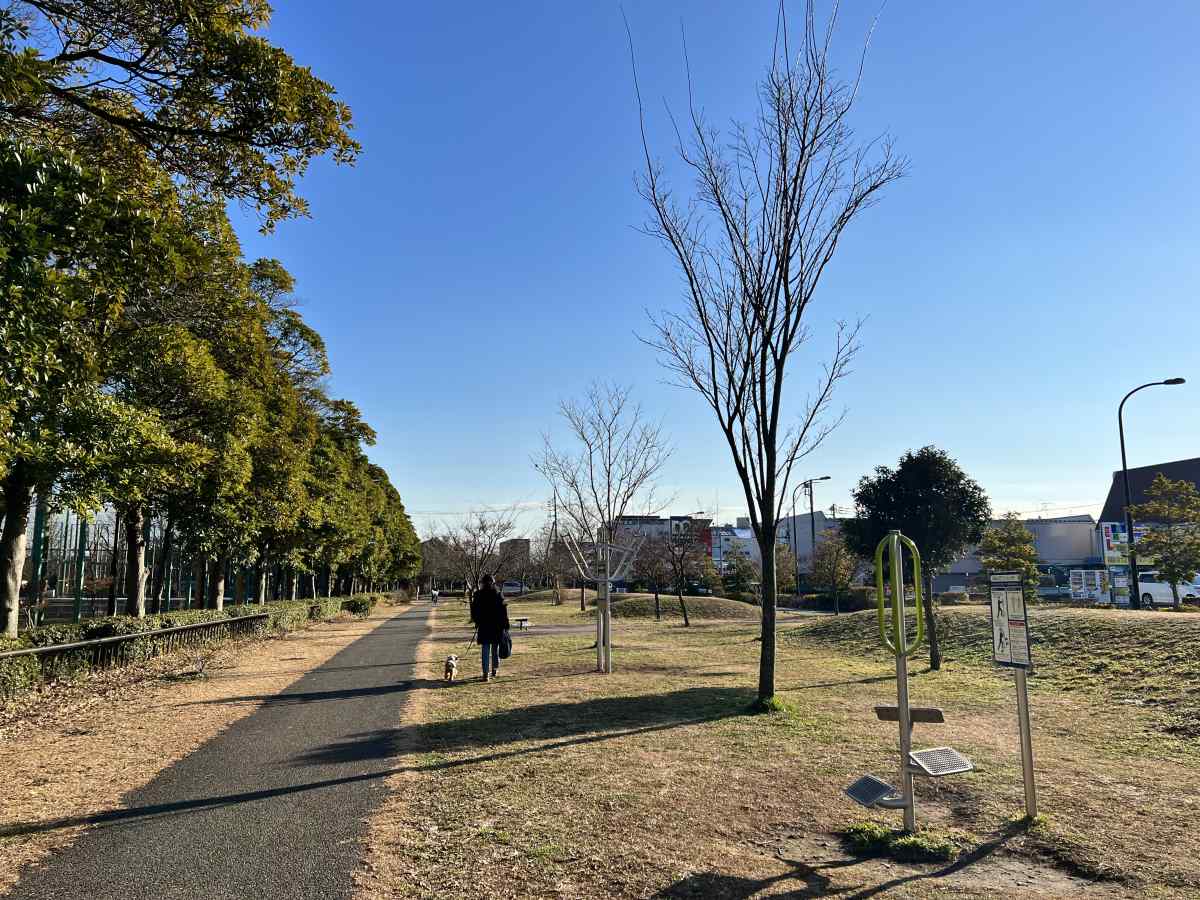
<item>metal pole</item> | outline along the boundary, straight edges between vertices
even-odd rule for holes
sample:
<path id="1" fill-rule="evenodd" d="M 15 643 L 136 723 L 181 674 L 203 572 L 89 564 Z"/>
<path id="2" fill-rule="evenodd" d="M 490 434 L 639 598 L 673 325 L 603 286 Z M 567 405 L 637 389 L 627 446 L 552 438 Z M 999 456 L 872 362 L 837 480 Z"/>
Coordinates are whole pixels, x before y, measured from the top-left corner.
<path id="1" fill-rule="evenodd" d="M 795 583 L 795 591 L 798 597 L 800 594 L 800 575 L 798 555 L 798 541 L 796 531 L 796 490 L 794 490 L 792 496 L 792 519 L 790 528 L 792 541 L 793 556 Z"/>
<path id="2" fill-rule="evenodd" d="M 1148 385 L 1144 385 L 1128 393 L 1119 404 L 1118 416 L 1124 495 L 1124 516 L 1126 528 L 1126 538 L 1129 551 L 1129 602 L 1132 609 L 1141 609 L 1141 598 L 1135 550 L 1130 488 L 1123 425 L 1123 406 L 1130 396 Z"/>
<path id="3" fill-rule="evenodd" d="M 81 518 L 78 524 L 78 541 L 76 561 L 76 569 L 74 581 L 74 602 L 73 621 L 78 624 L 82 618 L 82 605 L 85 559 L 87 548 L 88 524 L 87 520 Z"/>
<path id="4" fill-rule="evenodd" d="M 596 636 L 597 658 L 597 672 L 604 672 L 604 641 L 603 598 L 606 588 L 598 582 L 596 586 Z"/>
<path id="5" fill-rule="evenodd" d="M 911 716 L 909 702 L 907 672 L 907 657 L 904 646 L 906 631 L 902 552 L 898 531 L 890 531 L 888 549 L 890 555 L 893 614 L 895 618 L 897 691 L 901 766 L 900 771 L 901 791 L 904 804 L 904 827 L 906 831 L 914 831 L 916 826 L 913 778 L 909 760 L 911 749 Z"/>
<path id="6" fill-rule="evenodd" d="M 605 576 L 604 589 L 605 593 L 604 614 L 604 670 L 607 675 L 612 673 L 612 647 L 611 592 L 611 549 L 606 548 L 604 556 L 605 562 Z"/>
<path id="7" fill-rule="evenodd" d="M 44 497 L 39 493 L 35 511 L 35 515 L 32 554 L 32 584 L 28 595 L 35 606 L 40 601 L 46 557 L 45 548 L 45 535 L 47 515 L 47 503 Z"/>
<path id="8" fill-rule="evenodd" d="M 1135 393 L 1151 386 L 1176 386 L 1186 383 L 1184 378 L 1172 378 L 1161 381 L 1148 383 L 1138 386 L 1126 394 L 1121 401 L 1118 408 L 1118 418 L 1124 493 L 1124 515 L 1129 553 L 1130 605 L 1132 609 L 1141 609 L 1141 595 L 1136 556 L 1131 505 L 1131 493 L 1129 483 L 1123 424 L 1123 408 L 1127 400 Z"/>
<path id="9" fill-rule="evenodd" d="M 1031 729 L 1027 685 L 1027 677 L 1025 668 L 1015 668 L 1018 713 L 1023 772 L 1026 815 L 1030 820 L 1038 816 Z"/>

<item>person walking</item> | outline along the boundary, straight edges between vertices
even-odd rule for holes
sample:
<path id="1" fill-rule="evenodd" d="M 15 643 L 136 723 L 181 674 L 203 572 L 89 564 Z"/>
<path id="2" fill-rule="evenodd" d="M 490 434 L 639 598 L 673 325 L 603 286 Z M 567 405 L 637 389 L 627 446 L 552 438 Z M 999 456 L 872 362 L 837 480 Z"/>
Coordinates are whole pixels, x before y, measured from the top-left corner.
<path id="1" fill-rule="evenodd" d="M 494 579 L 490 574 L 485 574 L 481 580 L 481 588 L 474 593 L 471 603 L 471 621 L 476 625 L 478 641 L 481 647 L 482 667 L 482 680 L 486 682 L 498 676 L 500 653 L 500 645 L 510 626 L 506 605 L 500 592 L 496 589 Z"/>

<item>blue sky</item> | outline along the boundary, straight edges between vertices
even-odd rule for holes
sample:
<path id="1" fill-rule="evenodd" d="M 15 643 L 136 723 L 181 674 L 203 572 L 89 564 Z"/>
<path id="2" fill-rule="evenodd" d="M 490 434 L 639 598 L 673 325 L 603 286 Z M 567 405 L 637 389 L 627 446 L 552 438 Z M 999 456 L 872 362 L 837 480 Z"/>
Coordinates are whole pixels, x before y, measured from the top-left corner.
<path id="1" fill-rule="evenodd" d="M 997 511 L 1097 512 L 1119 458 L 1114 408 L 1125 390 L 1143 382 L 1182 374 L 1190 385 L 1144 391 L 1126 406 L 1131 466 L 1200 455 L 1200 335 L 1197 156 L 1200 11 L 1193 4 L 1161 2 L 1139 12 L 1122 3 L 893 3 L 885 7 L 870 49 L 855 124 L 863 137 L 887 131 L 911 162 L 910 174 L 850 228 L 812 308 L 813 350 L 796 358 L 790 396 L 797 411 L 837 319 L 867 317 L 863 354 L 837 397 L 846 422 L 802 467 L 802 475 L 832 475 L 817 491 L 818 505 L 847 505 L 858 477 L 930 442 L 948 450 L 989 492 Z M 722 519 L 736 516 L 742 495 L 716 424 L 697 396 L 667 385 L 652 353 L 634 335 L 647 331 L 645 310 L 679 307 L 681 286 L 669 256 L 636 228 L 647 214 L 633 187 L 641 150 L 624 27 L 616 3 L 398 4 L 357 0 L 329 8 L 279 0 L 269 35 L 336 88 L 352 108 L 364 154 L 353 169 L 316 162 L 302 185 L 314 215 L 260 237 L 253 216 L 234 212 L 248 256 L 277 256 L 295 274 L 304 314 L 327 339 L 334 368 L 332 390 L 357 402 L 380 434 L 370 456 L 389 471 L 421 531 L 473 506 L 538 502 L 547 490 L 529 462 L 546 430 L 557 431 L 556 406 L 600 377 L 631 384 L 648 414 L 663 421 L 677 448 L 662 483 L 681 513 L 720 504 Z M 627 2 L 655 152 L 666 159 L 673 148 L 663 101 L 679 109 L 687 96 L 679 26 L 686 30 L 696 96 L 714 123 L 748 116 L 770 52 L 776 14 L 772 3 Z M 849 66 L 875 5 L 845 4 L 837 56 Z"/>

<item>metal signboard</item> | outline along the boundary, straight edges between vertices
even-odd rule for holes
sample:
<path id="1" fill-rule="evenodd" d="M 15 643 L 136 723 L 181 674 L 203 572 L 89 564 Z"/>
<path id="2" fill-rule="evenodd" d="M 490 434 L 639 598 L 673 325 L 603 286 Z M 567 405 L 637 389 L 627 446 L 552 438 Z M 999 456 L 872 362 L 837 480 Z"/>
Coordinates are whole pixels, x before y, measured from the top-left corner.
<path id="1" fill-rule="evenodd" d="M 1106 566 L 1123 566 L 1129 564 L 1129 550 L 1127 529 L 1123 522 L 1101 522 L 1099 526 L 1102 558 Z M 1135 523 L 1134 530 L 1135 541 L 1139 543 L 1143 540 L 1150 530 L 1148 526 Z M 1152 558 L 1138 553 L 1139 563 L 1150 563 Z"/>
<path id="2" fill-rule="evenodd" d="M 1025 669 L 1032 669 L 1028 628 L 1028 620 L 1022 584 L 1022 575 L 1018 572 L 997 572 L 990 574 L 991 615 L 993 634 L 993 656 L 995 663 L 1006 666 Z"/>
<path id="3" fill-rule="evenodd" d="M 1027 817 L 1034 818 L 1038 815 L 1027 683 L 1027 672 L 1032 669 L 1029 641 L 1028 619 L 1023 590 L 1023 580 L 1020 572 L 994 572 L 989 574 L 994 658 L 995 662 L 1014 669 L 1025 797 Z"/>

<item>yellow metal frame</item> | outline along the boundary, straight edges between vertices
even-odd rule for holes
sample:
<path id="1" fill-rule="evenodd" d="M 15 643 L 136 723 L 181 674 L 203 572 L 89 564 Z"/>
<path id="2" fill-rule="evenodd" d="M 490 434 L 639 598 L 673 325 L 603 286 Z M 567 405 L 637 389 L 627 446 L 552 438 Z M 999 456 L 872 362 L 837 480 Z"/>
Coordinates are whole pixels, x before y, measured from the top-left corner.
<path id="1" fill-rule="evenodd" d="M 875 554 L 875 567 L 878 620 L 881 640 L 893 655 L 911 656 L 919 649 L 924 637 L 924 619 L 920 555 L 916 544 L 898 531 L 894 530 L 879 542 Z M 914 576 L 914 596 L 916 607 L 916 633 L 911 645 L 907 640 L 907 635 L 901 631 L 902 616 L 898 614 L 896 603 L 904 604 L 903 565 L 891 566 L 892 572 L 891 586 L 892 596 L 892 633 L 889 637 L 886 620 L 883 557 L 886 549 L 889 555 L 889 562 L 898 558 L 902 560 L 903 548 L 908 548 L 912 556 Z"/>

